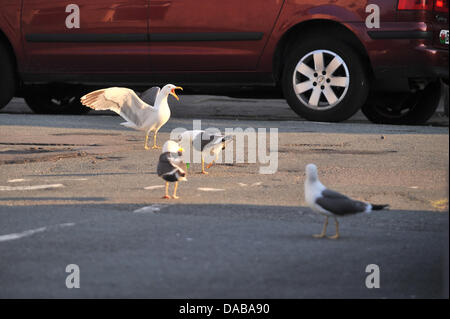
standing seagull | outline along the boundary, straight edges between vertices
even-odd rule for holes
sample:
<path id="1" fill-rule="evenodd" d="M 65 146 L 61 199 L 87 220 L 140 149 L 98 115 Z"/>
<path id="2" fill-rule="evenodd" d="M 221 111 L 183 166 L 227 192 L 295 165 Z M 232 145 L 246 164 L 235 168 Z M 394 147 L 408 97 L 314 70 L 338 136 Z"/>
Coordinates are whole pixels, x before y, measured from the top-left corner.
<path id="1" fill-rule="evenodd" d="M 170 199 L 168 192 L 169 182 L 175 182 L 173 196 L 174 200 L 179 198 L 176 194 L 178 186 L 178 181 L 187 181 L 186 176 L 186 164 L 182 160 L 181 155 L 182 157 L 183 150 L 177 142 L 168 140 L 163 146 L 162 153 L 160 156 L 159 161 L 157 167 L 157 174 L 166 181 L 165 194 L 164 199 Z"/>
<path id="2" fill-rule="evenodd" d="M 334 216 L 336 228 L 336 233 L 334 236 L 330 236 L 331 239 L 339 239 L 339 225 L 337 218 L 364 212 L 369 213 L 374 210 L 382 210 L 390 206 L 388 205 L 376 205 L 354 200 L 335 191 L 326 188 L 319 180 L 316 165 L 312 164 L 308 164 L 306 167 L 305 194 L 305 198 L 306 202 L 311 209 L 316 212 L 326 216 L 325 223 L 321 234 L 315 235 L 313 237 L 320 238 L 325 237 L 328 224 L 328 216 Z"/>
<path id="3" fill-rule="evenodd" d="M 148 143 L 149 132 L 154 132 L 154 139 L 153 148 L 160 148 L 156 143 L 157 134 L 160 128 L 169 120 L 171 113 L 167 100 L 169 95 L 174 96 L 178 101 L 179 99 L 175 92 L 176 89 L 183 89 L 171 84 L 166 84 L 161 91 L 157 86 L 145 92 L 151 91 L 153 96 L 156 96 L 154 106 L 145 102 L 132 90 L 127 88 L 115 87 L 97 90 L 87 94 L 80 99 L 82 104 L 95 110 L 112 110 L 126 120 L 121 125 L 146 132 L 145 143 L 144 148 L 149 150 Z"/>
<path id="4" fill-rule="evenodd" d="M 205 170 L 204 163 L 205 165 L 204 155 L 210 153 L 208 154 L 214 155 L 215 159 L 210 163 L 208 164 L 207 169 L 209 169 L 218 158 L 221 151 L 224 150 L 228 143 L 230 143 L 233 139 L 232 135 L 211 134 L 203 130 L 188 130 L 180 134 L 178 140 L 179 143 L 189 143 L 193 146 L 195 150 L 201 152 L 201 164 L 202 174 L 209 174 Z"/>

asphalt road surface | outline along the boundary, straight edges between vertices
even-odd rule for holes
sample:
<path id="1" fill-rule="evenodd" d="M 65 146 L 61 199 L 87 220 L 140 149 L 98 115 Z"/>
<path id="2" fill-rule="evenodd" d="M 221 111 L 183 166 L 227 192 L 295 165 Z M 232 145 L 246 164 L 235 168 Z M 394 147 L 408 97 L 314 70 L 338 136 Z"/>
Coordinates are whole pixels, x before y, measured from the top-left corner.
<path id="1" fill-rule="evenodd" d="M 172 129 L 180 127 L 192 129 L 192 119 L 203 119 L 201 128 L 278 128 L 278 168 L 275 174 L 258 174 L 263 163 L 225 163 L 212 166 L 207 176 L 199 174 L 200 164 L 191 164 L 187 181 L 179 186 L 179 200 L 163 200 L 163 182 L 155 173 L 160 150 L 143 150 L 143 133 L 121 127 L 119 117 L 103 113 L 84 116 L 54 116 L 27 114 L 16 110 L 26 108 L 21 100 L 14 100 L 0 115 L 0 298 L 76 298 L 80 297 L 171 298 L 435 298 L 448 297 L 448 161 L 449 157 L 448 120 L 438 115 L 432 121 L 435 125 L 418 127 L 374 125 L 357 116 L 346 123 L 334 124 L 305 122 L 288 115 L 288 110 L 276 107 L 270 110 L 270 101 L 261 102 L 265 115 L 258 115 L 258 102 L 250 101 L 246 113 L 234 121 L 230 112 L 242 109 L 245 103 L 239 100 L 227 100 L 228 107 L 202 109 L 189 104 L 173 107 L 175 115 L 162 130 L 158 138 L 159 145 L 167 140 Z M 316 163 L 323 184 L 360 200 L 391 204 L 390 210 L 340 219 L 342 237 L 338 240 L 316 239 L 311 236 L 321 231 L 323 219 L 307 208 L 303 196 L 304 168 L 307 163 Z M 366 266 L 377 264 L 380 270 L 380 288 L 367 289 L 366 284 Z M 78 264 L 80 272 L 80 288 L 67 289 L 68 264 Z M 224 112 L 220 118 L 212 119 L 219 109 Z M 330 219 L 329 236 L 335 233 Z"/>

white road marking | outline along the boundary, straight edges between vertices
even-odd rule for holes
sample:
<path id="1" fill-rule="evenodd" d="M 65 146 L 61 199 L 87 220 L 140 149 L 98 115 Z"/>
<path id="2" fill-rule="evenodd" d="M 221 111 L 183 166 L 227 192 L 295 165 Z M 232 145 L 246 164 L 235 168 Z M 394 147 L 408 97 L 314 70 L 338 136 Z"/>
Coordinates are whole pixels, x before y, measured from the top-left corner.
<path id="1" fill-rule="evenodd" d="M 22 232 L 3 235 L 0 236 L 0 242 L 2 242 L 14 240 L 19 239 L 33 235 L 37 233 L 43 232 L 52 228 L 61 227 L 68 227 L 73 226 L 76 224 L 74 223 L 65 223 L 57 225 L 54 226 L 42 227 L 34 229 L 28 230 Z"/>
<path id="2" fill-rule="evenodd" d="M 259 186 L 263 183 L 261 182 L 257 182 L 255 183 L 254 183 L 250 185 L 252 187 Z M 238 183 L 239 186 L 244 187 L 248 186 L 248 184 L 242 183 Z"/>
<path id="3" fill-rule="evenodd" d="M 153 186 L 148 186 L 143 188 L 147 190 L 152 190 L 166 187 L 163 185 L 155 185 Z"/>
<path id="4" fill-rule="evenodd" d="M 167 207 L 169 205 L 154 204 L 152 205 L 143 207 L 139 209 L 132 211 L 135 213 L 153 213 L 158 212 L 163 208 Z"/>
<path id="5" fill-rule="evenodd" d="M 64 185 L 62 184 L 49 184 L 45 185 L 41 185 L 23 186 L 18 186 L 14 187 L 8 186 L 0 186 L 0 191 L 7 191 L 26 190 L 39 190 L 44 189 L 57 188 L 64 187 Z"/>
<path id="6" fill-rule="evenodd" d="M 11 183 L 15 183 L 19 182 L 30 181 L 29 179 L 11 179 L 6 182 Z"/>
<path id="7" fill-rule="evenodd" d="M 209 188 L 198 188 L 198 190 L 206 192 L 212 192 L 225 191 L 225 189 Z"/>
<path id="8" fill-rule="evenodd" d="M 89 179 L 86 178 L 61 178 L 63 179 L 59 179 L 47 180 L 45 181 L 51 181 L 49 182 L 54 181 L 52 182 L 59 181 L 85 181 Z"/>
<path id="9" fill-rule="evenodd" d="M 45 179 L 40 181 L 44 181 L 49 182 L 66 181 L 86 181 L 89 179 L 87 178 L 58 178 L 56 179 Z M 19 179 L 11 179 L 6 182 L 11 183 L 16 183 L 28 181 L 31 181 L 31 179 L 25 179 L 21 178 Z"/>

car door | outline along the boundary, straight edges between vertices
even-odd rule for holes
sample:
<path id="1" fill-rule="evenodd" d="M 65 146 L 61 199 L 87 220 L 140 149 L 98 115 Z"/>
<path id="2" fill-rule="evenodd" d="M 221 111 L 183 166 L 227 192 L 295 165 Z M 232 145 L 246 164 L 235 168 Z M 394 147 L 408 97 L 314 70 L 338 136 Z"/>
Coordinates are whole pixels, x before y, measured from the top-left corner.
<path id="1" fill-rule="evenodd" d="M 150 62 L 152 71 L 193 71 L 254 70 L 266 42 L 269 37 L 284 0 L 163 0 L 150 0 L 149 26 L 150 48 Z"/>
<path id="2" fill-rule="evenodd" d="M 128 73 L 145 72 L 149 68 L 148 51 L 148 0 L 73 0 L 69 1 L 59 0 L 23 0 L 22 25 L 23 44 L 28 57 L 27 72 L 58 73 Z"/>

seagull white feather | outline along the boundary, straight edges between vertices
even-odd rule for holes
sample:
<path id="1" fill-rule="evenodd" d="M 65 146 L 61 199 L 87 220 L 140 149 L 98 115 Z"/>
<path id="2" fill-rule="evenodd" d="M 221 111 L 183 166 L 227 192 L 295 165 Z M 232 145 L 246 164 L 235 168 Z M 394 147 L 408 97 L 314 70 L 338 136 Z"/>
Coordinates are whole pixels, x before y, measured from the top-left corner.
<path id="1" fill-rule="evenodd" d="M 326 218 L 322 233 L 314 236 L 315 237 L 320 238 L 325 237 L 328 221 L 328 217 L 331 216 L 335 219 L 336 230 L 336 234 L 328 238 L 336 239 L 339 238 L 339 225 L 337 217 L 343 217 L 360 213 L 369 213 L 374 210 L 381 210 L 386 208 L 390 205 L 377 205 L 355 200 L 337 192 L 326 188 L 319 180 L 316 165 L 312 164 L 308 164 L 306 167 L 305 194 L 305 200 L 309 207 L 314 211 L 325 216 Z"/>
<path id="2" fill-rule="evenodd" d="M 204 158 L 206 154 L 210 154 L 214 156 L 214 160 L 209 164 L 208 163 L 207 169 L 209 169 L 218 158 L 220 153 L 228 144 L 232 142 L 234 136 L 230 135 L 216 134 L 211 134 L 206 131 L 202 130 L 188 130 L 181 133 L 178 137 L 178 142 L 186 148 L 187 148 L 186 144 L 189 144 L 189 146 L 193 146 L 194 150 L 201 152 L 201 165 L 203 174 L 208 174 L 205 170 L 204 164 L 205 164 Z"/>
<path id="3" fill-rule="evenodd" d="M 153 105 L 145 102 L 131 89 L 119 87 L 113 87 L 94 91 L 83 96 L 81 99 L 82 104 L 95 110 L 111 110 L 118 114 L 127 121 L 120 124 L 121 125 L 146 132 L 145 145 L 145 149 L 148 149 L 148 137 L 151 131 L 154 133 L 154 139 L 153 148 L 159 148 L 156 143 L 157 134 L 160 129 L 170 118 L 171 112 L 168 103 L 168 96 L 172 94 L 178 101 L 179 99 L 175 92 L 176 89 L 183 89 L 172 84 L 167 84 L 161 89 L 154 87 L 144 93 L 143 98 L 147 97 L 146 92 L 150 93 L 155 101 Z"/>

